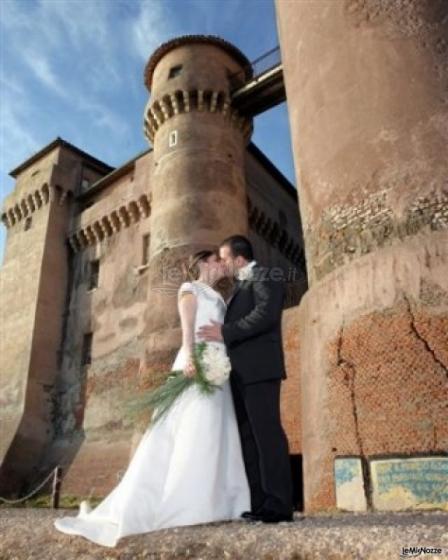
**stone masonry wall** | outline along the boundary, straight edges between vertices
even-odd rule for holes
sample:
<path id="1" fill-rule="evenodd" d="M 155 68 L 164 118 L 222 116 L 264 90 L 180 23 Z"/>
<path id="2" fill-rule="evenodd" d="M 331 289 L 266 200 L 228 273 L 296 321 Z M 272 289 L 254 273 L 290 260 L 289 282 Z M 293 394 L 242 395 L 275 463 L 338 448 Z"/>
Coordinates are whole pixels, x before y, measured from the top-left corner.
<path id="1" fill-rule="evenodd" d="M 69 236 L 73 249 L 71 259 L 72 276 L 60 379 L 53 395 L 56 438 L 42 466 L 43 471 L 51 464 L 62 464 L 65 471 L 64 493 L 103 493 L 116 478 L 116 474 L 128 461 L 135 429 L 126 417 L 125 402 L 138 385 L 140 360 L 144 349 L 141 336 L 151 309 L 148 297 L 148 267 L 142 262 L 143 238 L 150 233 L 150 226 L 147 172 L 152 157 L 150 153 L 136 160 L 132 169 L 96 195 L 92 194 L 92 202 L 82 213 L 73 219 Z M 84 337 L 90 331 L 92 335 L 92 362 L 83 366 L 82 361 Z M 90 262 L 99 260 L 98 287 L 89 290 L 90 274 Z M 140 212 L 138 204 L 143 198 L 145 205 Z"/>
<path id="2" fill-rule="evenodd" d="M 300 346 L 308 350 L 300 353 L 302 419 L 306 501 L 310 510 L 335 507 L 334 461 L 337 457 L 352 456 L 361 457 L 366 467 L 365 491 L 368 499 L 372 497 L 372 482 L 369 476 L 369 462 L 376 457 L 413 456 L 443 454 L 448 446 L 448 433 L 446 425 L 448 394 L 448 288 L 446 270 L 448 261 L 446 232 L 439 232 L 424 241 L 418 238 L 406 248 L 396 244 L 384 250 L 381 256 L 366 255 L 351 265 L 330 273 L 315 292 L 310 291 L 305 294 L 299 310 L 299 321 L 305 328 L 301 329 Z"/>
<path id="3" fill-rule="evenodd" d="M 276 6 L 310 288 L 300 303 L 300 370 L 301 374 L 305 509 L 315 511 L 345 507 L 339 491 L 345 483 L 355 485 L 361 499 L 355 507 L 374 508 L 379 502 L 395 508 L 426 507 L 446 501 L 435 479 L 425 478 L 419 489 L 394 483 L 402 497 L 377 501 L 381 485 L 375 471 L 380 456 L 390 470 L 400 459 L 403 469 L 420 458 L 433 465 L 431 458 L 446 451 L 446 400 L 447 295 L 448 167 L 448 103 L 448 3 L 436 0 L 356 0 L 308 2 L 277 2 Z M 336 466 L 346 464 L 361 465 L 357 475 L 339 478 Z"/>

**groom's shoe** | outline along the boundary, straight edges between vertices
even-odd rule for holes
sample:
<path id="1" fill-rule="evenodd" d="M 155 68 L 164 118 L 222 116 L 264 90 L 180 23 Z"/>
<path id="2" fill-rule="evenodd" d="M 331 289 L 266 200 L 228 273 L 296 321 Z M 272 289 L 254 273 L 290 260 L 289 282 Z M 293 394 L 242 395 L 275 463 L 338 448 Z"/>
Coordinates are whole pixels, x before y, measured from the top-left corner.
<path id="1" fill-rule="evenodd" d="M 293 514 L 281 514 L 273 512 L 264 512 L 258 516 L 262 522 L 267 523 L 290 522 L 291 522 L 295 519 L 293 519 Z"/>
<path id="2" fill-rule="evenodd" d="M 282 514 L 270 511 L 259 511 L 257 512 L 244 512 L 241 516 L 244 520 L 255 522 L 273 523 L 284 522 L 293 522 L 293 514 Z"/>
<path id="3" fill-rule="evenodd" d="M 245 511 L 239 516 L 243 519 L 248 520 L 252 520 L 253 517 L 257 515 L 255 512 L 251 511 Z"/>

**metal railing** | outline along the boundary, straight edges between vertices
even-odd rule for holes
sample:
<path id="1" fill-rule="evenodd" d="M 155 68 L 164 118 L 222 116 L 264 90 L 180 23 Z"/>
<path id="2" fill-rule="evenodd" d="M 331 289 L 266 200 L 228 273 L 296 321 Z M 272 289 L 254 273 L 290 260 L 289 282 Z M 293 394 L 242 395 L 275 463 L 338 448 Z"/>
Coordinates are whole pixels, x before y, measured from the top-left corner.
<path id="1" fill-rule="evenodd" d="M 256 59 L 239 71 L 229 76 L 230 90 L 233 91 L 242 87 L 245 83 L 258 77 L 281 64 L 281 57 L 280 46 L 276 46 L 276 47 L 265 53 Z"/>
<path id="2" fill-rule="evenodd" d="M 61 467 L 58 466 L 53 469 L 45 479 L 33 490 L 25 496 L 21 498 L 15 500 L 11 500 L 4 498 L 0 496 L 0 502 L 12 505 L 25 501 L 34 495 L 53 477 L 52 488 L 52 508 L 56 510 L 59 506 L 60 491 L 62 471 Z"/>

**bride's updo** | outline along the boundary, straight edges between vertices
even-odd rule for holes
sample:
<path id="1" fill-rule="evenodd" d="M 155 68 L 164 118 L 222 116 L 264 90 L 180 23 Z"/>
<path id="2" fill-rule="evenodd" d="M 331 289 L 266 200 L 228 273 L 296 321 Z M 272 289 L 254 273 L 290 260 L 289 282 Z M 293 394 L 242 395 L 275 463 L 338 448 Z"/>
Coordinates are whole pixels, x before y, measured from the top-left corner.
<path id="1" fill-rule="evenodd" d="M 200 270 L 199 263 L 207 260 L 211 255 L 217 255 L 217 252 L 212 250 L 202 250 L 193 254 L 189 257 L 185 267 L 185 273 L 186 279 L 190 281 L 197 280 L 200 274 Z"/>

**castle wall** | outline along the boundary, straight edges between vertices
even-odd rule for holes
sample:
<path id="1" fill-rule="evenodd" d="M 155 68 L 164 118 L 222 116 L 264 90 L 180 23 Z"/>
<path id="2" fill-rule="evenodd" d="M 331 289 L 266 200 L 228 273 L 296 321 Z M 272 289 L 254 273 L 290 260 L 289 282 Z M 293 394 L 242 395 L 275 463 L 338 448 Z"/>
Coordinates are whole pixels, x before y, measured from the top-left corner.
<path id="1" fill-rule="evenodd" d="M 307 328 L 301 330 L 300 347 L 310 349 L 300 353 L 302 421 L 303 427 L 303 450 L 305 461 L 305 488 L 309 508 L 334 507 L 336 500 L 336 484 L 333 477 L 335 459 L 339 457 L 363 457 L 368 465 L 376 458 L 412 457 L 444 454 L 447 448 L 448 431 L 446 422 L 448 345 L 447 244 L 444 232 L 437 232 L 431 238 L 410 240 L 406 247 L 397 246 L 385 248 L 381 255 L 368 255 L 357 260 L 348 270 L 340 269 L 330 274 L 302 299 L 297 320 Z M 399 500 L 395 508 L 403 508 Z M 437 489 L 432 501 L 437 501 Z M 362 487 L 355 490 L 363 495 Z M 368 481 L 373 492 L 372 480 Z"/>
<path id="2" fill-rule="evenodd" d="M 144 347 L 141 339 L 150 311 L 148 292 L 148 267 L 142 264 L 143 237 L 150 233 L 150 216 L 143 213 L 132 214 L 142 196 L 146 198 L 150 191 L 147 172 L 153 156 L 149 153 L 137 159 L 127 172 L 91 196 L 90 205 L 72 220 L 71 231 L 98 231 L 96 226 L 108 218 L 114 224 L 112 216 L 116 216 L 117 231 L 110 230 L 104 237 L 85 239 L 86 245 L 74 252 L 72 258 L 72 278 L 60 378 L 55 398 L 56 420 L 56 438 L 42 468 L 50 464 L 60 464 L 67 474 L 64 480 L 64 493 L 104 493 L 129 460 L 135 428 L 126 417 L 125 402 L 137 385 L 140 360 Z M 87 333 L 92 333 L 91 363 L 83 364 L 83 345 Z M 91 261 L 99 260 L 98 287 L 90 289 Z"/>
<path id="3" fill-rule="evenodd" d="M 283 186 L 273 179 L 272 175 L 253 153 L 248 150 L 245 157 L 245 173 L 249 212 L 249 228 L 248 236 L 253 245 L 257 260 L 264 266 L 279 267 L 283 269 L 287 283 L 287 306 L 297 305 L 307 288 L 307 278 L 304 258 L 302 232 L 299 214 L 297 208 L 297 197 L 287 191 L 287 187 Z"/>

